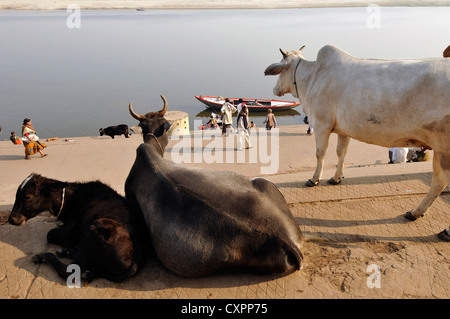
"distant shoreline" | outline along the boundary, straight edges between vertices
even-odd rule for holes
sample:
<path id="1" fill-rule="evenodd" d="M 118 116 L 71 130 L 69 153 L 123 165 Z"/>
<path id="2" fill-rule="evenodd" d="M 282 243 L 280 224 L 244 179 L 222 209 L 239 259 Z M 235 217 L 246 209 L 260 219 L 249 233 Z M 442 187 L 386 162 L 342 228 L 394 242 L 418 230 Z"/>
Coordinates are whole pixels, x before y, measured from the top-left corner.
<path id="1" fill-rule="evenodd" d="M 143 10 L 158 9 L 262 9 L 307 8 L 346 7 L 361 7 L 368 6 L 372 4 L 382 6 L 450 6 L 450 0 L 419 0 L 406 2 L 399 0 L 370 0 L 356 1 L 334 0 L 317 1 L 305 0 L 245 0 L 241 1 L 235 0 L 192 0 L 188 1 L 170 0 L 144 0 L 140 1 L 134 0 L 112 0 L 108 1 L 86 0 L 0 0 L 0 10 L 66 10 L 71 5 L 75 5 L 84 10 L 92 10 L 96 9 L 100 10 L 123 9 Z"/>

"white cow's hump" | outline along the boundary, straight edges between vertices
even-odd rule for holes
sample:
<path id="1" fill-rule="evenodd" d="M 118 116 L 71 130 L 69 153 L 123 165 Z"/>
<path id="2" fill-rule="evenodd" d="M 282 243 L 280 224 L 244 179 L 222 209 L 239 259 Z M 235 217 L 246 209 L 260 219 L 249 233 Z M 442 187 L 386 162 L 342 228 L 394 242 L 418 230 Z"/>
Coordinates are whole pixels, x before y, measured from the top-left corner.
<path id="1" fill-rule="evenodd" d="M 347 61 L 356 59 L 355 57 L 344 51 L 332 45 L 326 45 L 320 49 L 317 56 L 317 62 L 321 64 L 327 64 Z"/>
<path id="2" fill-rule="evenodd" d="M 333 45 L 326 45 L 320 49 L 318 53 L 316 62 L 322 65 L 336 64 L 339 63 L 350 62 L 356 64 L 376 65 L 377 64 L 392 64 L 405 65 L 424 64 L 433 65 L 440 69 L 444 69 L 448 71 L 450 66 L 450 59 L 447 59 L 439 57 L 432 57 L 416 59 L 409 58 L 395 59 L 366 58 L 356 57 L 345 51 Z"/>

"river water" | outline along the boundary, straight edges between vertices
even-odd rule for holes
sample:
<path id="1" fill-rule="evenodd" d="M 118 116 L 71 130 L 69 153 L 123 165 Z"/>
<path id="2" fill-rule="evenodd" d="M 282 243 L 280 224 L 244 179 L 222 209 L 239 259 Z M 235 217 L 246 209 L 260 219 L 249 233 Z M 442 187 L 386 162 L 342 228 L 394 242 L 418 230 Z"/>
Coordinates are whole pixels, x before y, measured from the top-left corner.
<path id="1" fill-rule="evenodd" d="M 190 115 L 191 130 L 195 120 L 207 121 L 204 105 L 194 99 L 194 95 L 209 95 L 266 99 L 277 98 L 271 93 L 277 77 L 265 77 L 263 72 L 268 65 L 281 59 L 278 49 L 293 50 L 305 45 L 304 57 L 315 61 L 318 50 L 326 44 L 333 44 L 358 57 L 375 58 L 405 58 L 440 57 L 443 51 L 450 43 L 450 7 L 354 7 L 344 8 L 246 10 L 131 10 L 43 11 L 0 11 L 0 125 L 3 129 L 0 140 L 8 139 L 10 130 L 20 133 L 23 118 L 30 117 L 41 138 L 58 137 L 96 136 L 99 128 L 124 123 L 132 126 L 138 124 L 128 114 L 128 103 L 132 102 L 136 112 L 143 113 L 161 108 L 162 102 L 159 96 L 163 93 L 169 102 L 169 109 L 185 111 Z M 277 118 L 280 125 L 302 124 L 301 107 L 288 114 L 279 114 Z M 257 126 L 262 126 L 263 117 L 251 115 Z M 290 94 L 282 99 L 295 100 Z"/>

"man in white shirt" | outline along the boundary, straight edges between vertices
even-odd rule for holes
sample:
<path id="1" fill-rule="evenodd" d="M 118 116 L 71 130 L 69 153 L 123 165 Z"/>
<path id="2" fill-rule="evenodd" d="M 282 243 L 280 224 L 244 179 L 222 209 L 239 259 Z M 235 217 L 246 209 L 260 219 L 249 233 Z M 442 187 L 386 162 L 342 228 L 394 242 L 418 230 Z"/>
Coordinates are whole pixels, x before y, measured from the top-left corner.
<path id="1" fill-rule="evenodd" d="M 236 112 L 237 111 L 235 107 L 231 104 L 228 98 L 226 98 L 225 102 L 221 109 L 221 113 L 223 114 L 222 125 L 222 136 L 228 135 L 229 131 L 228 133 L 229 128 L 231 128 L 232 120 L 232 114 Z"/>

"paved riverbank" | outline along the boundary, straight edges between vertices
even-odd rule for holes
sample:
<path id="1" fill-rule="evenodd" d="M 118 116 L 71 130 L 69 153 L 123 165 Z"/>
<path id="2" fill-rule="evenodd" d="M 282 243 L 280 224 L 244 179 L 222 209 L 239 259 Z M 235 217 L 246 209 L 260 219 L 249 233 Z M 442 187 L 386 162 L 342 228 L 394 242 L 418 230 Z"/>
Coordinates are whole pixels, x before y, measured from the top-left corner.
<path id="1" fill-rule="evenodd" d="M 277 173 L 264 176 L 276 184 L 285 197 L 302 231 L 309 234 L 319 235 L 329 240 L 325 242 L 307 242 L 304 246 L 305 264 L 302 270 L 286 276 L 260 276 L 245 274 L 220 274 L 203 278 L 188 279 L 179 277 L 169 272 L 156 260 L 150 260 L 139 275 L 122 283 L 113 283 L 100 278 L 79 289 L 70 289 L 47 264 L 35 265 L 31 260 L 32 255 L 45 251 L 55 251 L 56 247 L 46 243 L 46 232 L 56 225 L 55 218 L 45 213 L 19 227 L 7 224 L 6 218 L 13 205 L 16 190 L 25 177 L 34 172 L 48 177 L 69 181 L 85 181 L 99 179 L 123 194 L 124 183 L 135 157 L 135 151 L 142 138 L 136 134 L 130 138 L 88 137 L 64 139 L 48 142 L 47 157 L 33 156 L 31 160 L 25 160 L 23 146 L 4 141 L 0 145 L 0 298 L 188 298 L 436 298 L 449 298 L 450 272 L 450 244 L 440 242 L 435 235 L 448 226 L 448 213 L 450 206 L 450 194 L 447 188 L 433 205 L 425 217 L 415 222 L 407 222 L 402 215 L 417 205 L 428 190 L 431 178 L 431 162 L 396 164 L 386 164 L 388 160 L 387 149 L 352 140 L 346 158 L 345 179 L 340 186 L 328 186 L 325 181 L 333 175 L 337 159 L 335 153 L 337 138 L 332 136 L 325 161 L 324 181 L 314 188 L 304 187 L 305 181 L 311 177 L 315 167 L 315 137 L 306 135 L 306 125 L 280 127 L 279 141 L 279 163 Z M 202 138 L 202 146 L 193 145 L 192 163 L 180 164 L 207 168 L 236 171 L 250 177 L 261 176 L 261 167 L 268 167 L 270 162 L 260 163 L 261 153 L 257 155 L 258 163 L 248 163 L 251 150 L 237 152 L 230 142 L 223 150 L 216 147 L 214 153 L 217 159 L 233 156 L 233 160 L 210 164 L 194 162 L 194 155 L 203 152 L 203 160 L 213 147 L 214 139 Z M 368 280 L 373 271 L 370 264 L 380 268 L 380 288 L 372 288 Z M 170 141 L 165 158 L 176 158 L 180 139 Z M 238 162 L 238 154 L 246 155 L 243 163 Z M 262 149 L 257 142 L 254 149 Z M 236 141 L 233 134 L 229 141 Z"/>

